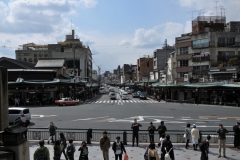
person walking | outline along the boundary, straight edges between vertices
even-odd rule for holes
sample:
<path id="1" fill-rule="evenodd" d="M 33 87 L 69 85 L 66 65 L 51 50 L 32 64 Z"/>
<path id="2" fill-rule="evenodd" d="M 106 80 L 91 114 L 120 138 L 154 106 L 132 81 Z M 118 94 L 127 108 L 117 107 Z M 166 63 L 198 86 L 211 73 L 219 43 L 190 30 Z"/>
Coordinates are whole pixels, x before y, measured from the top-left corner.
<path id="1" fill-rule="evenodd" d="M 191 131 L 192 141 L 194 151 L 197 151 L 199 136 L 199 130 L 197 129 L 195 124 L 193 124 L 193 127 Z"/>
<path id="2" fill-rule="evenodd" d="M 120 140 L 120 137 L 118 136 L 117 135 L 116 140 L 113 144 L 112 146 L 112 150 L 114 151 L 115 156 L 115 160 L 118 160 L 118 158 L 119 156 L 119 160 L 123 160 L 122 159 L 122 157 L 123 151 L 126 155 L 126 151 L 125 148 L 123 144 Z"/>
<path id="3" fill-rule="evenodd" d="M 212 137 L 208 135 L 206 140 L 202 142 L 202 146 L 200 146 L 201 154 L 200 160 L 208 160 L 209 147 L 209 143 L 211 138 Z"/>
<path id="4" fill-rule="evenodd" d="M 142 125 L 138 123 L 137 124 L 137 119 L 134 119 L 134 122 L 131 126 L 132 131 L 133 130 L 132 142 L 132 146 L 134 146 L 134 143 L 136 137 L 136 142 L 138 147 L 138 137 L 139 127 L 142 127 Z"/>
<path id="5" fill-rule="evenodd" d="M 48 139 L 48 145 L 50 140 L 53 141 L 50 143 L 54 143 L 55 140 L 56 142 L 56 137 L 55 136 L 57 127 L 55 126 L 53 122 L 50 122 L 49 126 L 48 127 L 50 135 Z"/>
<path id="6" fill-rule="evenodd" d="M 164 125 L 164 121 L 161 121 L 160 124 L 157 129 L 158 129 L 159 137 L 160 138 L 163 133 L 164 135 L 167 130 L 166 126 Z"/>
<path id="7" fill-rule="evenodd" d="M 188 149 L 189 145 L 190 137 L 191 135 L 191 131 L 190 126 L 192 126 L 188 123 L 185 129 L 185 135 L 186 143 L 185 148 Z"/>
<path id="8" fill-rule="evenodd" d="M 152 124 L 154 123 L 150 122 L 150 126 L 148 128 L 149 133 L 150 143 L 154 143 L 154 133 L 156 129 L 156 127 Z"/>
<path id="9" fill-rule="evenodd" d="M 175 160 L 175 158 L 173 148 L 172 142 L 170 140 L 170 136 L 168 135 L 166 135 L 166 138 L 163 142 L 161 152 L 162 150 L 162 155 L 161 160 L 164 160 L 165 158 L 165 154 L 168 153 L 171 159 L 171 160 Z"/>
<path id="10" fill-rule="evenodd" d="M 80 150 L 80 153 L 79 160 L 88 160 L 88 152 L 89 154 L 88 149 L 86 142 L 84 141 L 82 141 L 81 146 L 78 150 L 79 152 Z"/>
<path id="11" fill-rule="evenodd" d="M 150 143 L 148 150 L 148 160 L 160 160 L 157 150 L 155 148 L 155 144 L 154 143 Z"/>
<path id="12" fill-rule="evenodd" d="M 226 145 L 225 147 L 226 141 L 226 133 L 228 133 L 228 130 L 225 128 L 224 128 L 222 124 L 219 124 L 219 128 L 217 132 L 218 134 L 218 138 L 219 152 L 218 158 L 222 157 L 221 156 L 221 150 L 223 147 L 223 157 L 226 158 Z"/>
<path id="13" fill-rule="evenodd" d="M 160 140 L 159 144 L 158 145 L 160 149 L 161 160 L 162 159 L 164 158 L 162 154 L 162 150 L 163 142 L 166 138 L 166 135 L 164 134 L 162 134 Z"/>
<path id="14" fill-rule="evenodd" d="M 65 151 L 67 145 L 66 140 L 66 139 L 63 133 L 62 132 L 59 134 L 60 138 L 59 137 L 61 151 L 60 154 L 60 158 L 61 156 L 62 152 L 63 153 L 65 157 L 66 160 L 68 159 Z"/>
<path id="15" fill-rule="evenodd" d="M 69 160 L 74 160 L 74 156 L 75 150 L 76 152 L 75 145 L 73 144 L 73 140 L 71 139 L 70 138 L 69 143 L 67 146 L 67 156 Z"/>
<path id="16" fill-rule="evenodd" d="M 103 135 L 100 139 L 100 148 L 102 152 L 104 160 L 109 160 L 109 155 L 110 141 L 109 137 L 107 136 L 107 132 L 105 131 L 104 130 Z"/>
<path id="17" fill-rule="evenodd" d="M 34 160 L 42 160 L 42 159 L 46 160 L 50 160 L 49 148 L 48 150 L 48 148 L 44 146 L 44 140 L 40 140 L 39 143 L 40 146 L 35 150 L 33 157 Z"/>
<path id="18" fill-rule="evenodd" d="M 53 160 L 60 160 L 61 150 L 60 146 L 60 142 L 61 141 L 57 140 L 54 145 L 54 155 Z"/>
<path id="19" fill-rule="evenodd" d="M 234 136 L 234 148 L 238 149 L 238 147 L 240 144 L 240 127 L 239 129 L 240 122 L 237 122 L 236 125 L 233 126 Z"/>

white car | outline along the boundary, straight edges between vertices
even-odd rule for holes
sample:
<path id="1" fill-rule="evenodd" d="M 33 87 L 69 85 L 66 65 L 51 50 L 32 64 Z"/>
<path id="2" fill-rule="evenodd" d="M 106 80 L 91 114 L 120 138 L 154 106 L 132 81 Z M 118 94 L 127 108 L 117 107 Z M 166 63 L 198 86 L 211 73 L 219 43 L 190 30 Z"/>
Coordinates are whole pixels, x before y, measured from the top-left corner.
<path id="1" fill-rule="evenodd" d="M 104 92 L 106 92 L 104 87 L 100 87 L 99 89 L 99 93 L 104 94 L 106 93 Z"/>
<path id="2" fill-rule="evenodd" d="M 110 92 L 109 96 L 111 100 L 112 99 L 117 99 L 116 94 L 115 92 Z"/>
<path id="3" fill-rule="evenodd" d="M 14 123 L 17 118 L 21 117 L 22 114 L 25 114 L 23 115 L 27 118 L 26 119 L 30 121 L 31 119 L 31 114 L 29 109 L 28 108 L 16 107 L 10 107 L 9 109 L 8 107 L 9 115 L 9 123 Z"/>
<path id="4" fill-rule="evenodd" d="M 128 100 L 129 98 L 129 96 L 127 92 L 122 92 L 121 98 L 123 99 L 121 100 Z"/>

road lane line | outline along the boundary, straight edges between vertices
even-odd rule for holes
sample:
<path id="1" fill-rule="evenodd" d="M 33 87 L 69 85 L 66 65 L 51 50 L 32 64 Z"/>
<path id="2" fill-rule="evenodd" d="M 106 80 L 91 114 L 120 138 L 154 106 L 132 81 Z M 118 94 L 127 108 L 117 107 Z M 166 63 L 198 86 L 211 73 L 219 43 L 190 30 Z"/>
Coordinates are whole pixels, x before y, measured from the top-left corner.
<path id="1" fill-rule="evenodd" d="M 77 121 L 84 120 L 82 121 L 87 120 L 91 120 L 95 119 L 106 118 L 110 116 L 106 116 L 104 117 L 99 117 L 91 118 L 81 119 L 71 120 L 73 121 Z"/>

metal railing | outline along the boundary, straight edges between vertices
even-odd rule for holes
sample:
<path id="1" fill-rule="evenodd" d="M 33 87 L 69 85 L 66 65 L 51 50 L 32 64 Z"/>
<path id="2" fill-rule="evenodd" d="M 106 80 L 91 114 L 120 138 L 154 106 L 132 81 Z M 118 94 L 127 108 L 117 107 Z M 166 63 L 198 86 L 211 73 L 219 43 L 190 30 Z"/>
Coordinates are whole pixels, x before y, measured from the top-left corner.
<path id="1" fill-rule="evenodd" d="M 91 143 L 91 141 L 98 142 L 99 142 L 100 139 L 104 130 L 105 129 L 74 129 L 58 128 L 56 132 L 56 139 L 58 139 L 58 137 L 59 133 L 63 132 L 67 140 L 69 139 L 73 139 L 75 141 L 87 141 L 87 143 Z M 125 144 L 130 143 L 131 145 L 132 141 L 132 130 L 106 130 L 111 141 L 115 141 L 116 137 L 119 136 L 123 142 Z M 49 137 L 49 133 L 47 128 L 29 128 L 27 134 L 28 140 L 33 140 L 48 139 Z M 165 133 L 170 136 L 170 140 L 174 143 L 185 143 L 185 138 L 183 137 L 184 131 L 185 130 L 170 130 Z M 214 131 L 199 131 L 200 133 L 200 141 L 202 141 L 206 139 L 207 135 L 211 135 L 211 143 L 217 143 L 218 138 L 218 134 Z M 139 143 L 150 143 L 149 135 L 147 130 L 140 130 L 139 133 Z M 229 132 L 226 137 L 226 143 L 231 144 L 233 144 L 234 140 L 234 137 L 233 132 L 229 131 Z M 157 131 L 155 131 L 154 142 L 159 142 L 159 136 Z"/>

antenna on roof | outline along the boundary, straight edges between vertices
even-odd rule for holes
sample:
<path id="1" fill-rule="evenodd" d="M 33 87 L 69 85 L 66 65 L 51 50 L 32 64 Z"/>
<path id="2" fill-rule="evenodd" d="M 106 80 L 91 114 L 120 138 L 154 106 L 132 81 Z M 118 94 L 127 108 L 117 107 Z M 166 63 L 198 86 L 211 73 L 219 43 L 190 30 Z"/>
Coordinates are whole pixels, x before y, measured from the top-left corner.
<path id="1" fill-rule="evenodd" d="M 219 1 L 217 0 L 213 1 L 216 3 L 216 7 L 215 5 L 216 11 L 216 17 L 218 14 L 217 10 L 218 6 L 219 5 L 217 5 Z"/>
<path id="2" fill-rule="evenodd" d="M 71 32 L 72 30 L 72 18 L 71 20 Z"/>
<path id="3" fill-rule="evenodd" d="M 193 13 L 196 13 L 196 10 L 192 10 L 194 11 L 190 11 L 186 13 L 192 13 L 192 17 L 191 17 L 193 21 Z"/>

